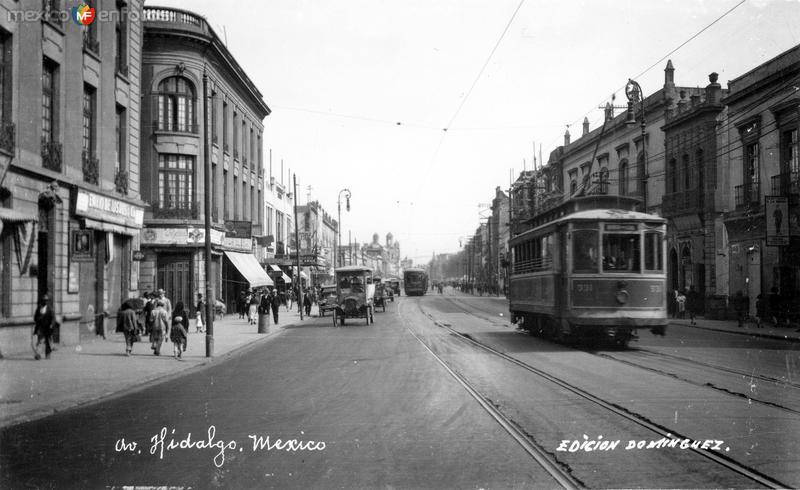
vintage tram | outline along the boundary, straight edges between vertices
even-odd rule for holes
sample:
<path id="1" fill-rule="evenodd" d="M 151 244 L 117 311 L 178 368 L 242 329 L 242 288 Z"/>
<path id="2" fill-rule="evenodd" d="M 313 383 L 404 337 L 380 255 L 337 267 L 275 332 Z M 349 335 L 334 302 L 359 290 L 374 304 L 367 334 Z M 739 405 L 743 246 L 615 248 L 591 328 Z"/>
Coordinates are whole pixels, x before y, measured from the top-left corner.
<path id="1" fill-rule="evenodd" d="M 428 288 L 428 276 L 426 270 L 419 268 L 409 268 L 404 270 L 403 277 L 405 296 L 421 295 L 425 294 Z"/>
<path id="2" fill-rule="evenodd" d="M 509 306 L 512 320 L 525 330 L 562 341 L 576 341 L 596 343 L 608 341 L 623 346 L 636 337 L 637 329 L 648 328 L 654 333 L 663 335 L 667 326 L 665 253 L 666 220 L 658 216 L 634 211 L 638 199 L 615 196 L 588 196 L 571 199 L 536 216 L 530 222 L 530 229 L 509 240 L 510 253 Z"/>

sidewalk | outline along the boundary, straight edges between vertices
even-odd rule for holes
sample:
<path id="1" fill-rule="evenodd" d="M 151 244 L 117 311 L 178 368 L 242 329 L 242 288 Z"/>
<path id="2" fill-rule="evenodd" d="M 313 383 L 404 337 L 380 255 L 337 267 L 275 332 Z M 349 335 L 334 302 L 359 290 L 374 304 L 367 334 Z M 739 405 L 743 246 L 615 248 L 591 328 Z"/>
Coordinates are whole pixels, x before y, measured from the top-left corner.
<path id="1" fill-rule="evenodd" d="M 743 327 L 739 327 L 737 320 L 708 320 L 701 317 L 695 319 L 696 325 L 690 325 L 690 319 L 681 319 L 669 318 L 670 325 L 680 325 L 685 327 L 702 329 L 768 338 L 791 341 L 800 341 L 800 332 L 797 331 L 800 326 L 794 323 L 789 326 L 774 326 L 768 323 L 763 323 L 761 328 L 757 328 L 755 321 L 749 320 L 744 323 Z M 666 333 L 669 335 L 669 328 Z"/>
<path id="2" fill-rule="evenodd" d="M 125 356 L 125 342 L 122 334 L 113 333 L 104 340 L 99 338 L 78 346 L 58 347 L 49 360 L 35 361 L 32 353 L 7 356 L 0 360 L 0 427 L 44 417 L 56 412 L 141 388 L 157 380 L 175 376 L 228 357 L 232 354 L 273 337 L 287 326 L 300 322 L 300 316 L 296 309 L 288 313 L 282 306 L 279 316 L 279 325 L 274 325 L 270 314 L 269 334 L 258 334 L 257 325 L 251 325 L 234 313 L 214 321 L 214 357 L 206 358 L 206 333 L 195 333 L 194 319 L 190 323 L 187 348 L 180 361 L 173 358 L 173 343 L 163 343 L 160 356 L 154 356 L 146 335 L 134 345 L 132 357 Z"/>

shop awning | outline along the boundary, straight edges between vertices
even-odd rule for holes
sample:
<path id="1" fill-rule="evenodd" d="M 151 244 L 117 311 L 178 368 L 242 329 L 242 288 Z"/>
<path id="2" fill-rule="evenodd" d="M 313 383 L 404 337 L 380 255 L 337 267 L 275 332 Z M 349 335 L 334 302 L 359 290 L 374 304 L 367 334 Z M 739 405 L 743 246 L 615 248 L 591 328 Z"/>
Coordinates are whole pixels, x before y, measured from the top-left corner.
<path id="1" fill-rule="evenodd" d="M 105 222 L 88 218 L 84 218 L 86 228 L 94 229 L 126 235 L 135 236 L 139 233 L 139 229 L 128 227 L 123 225 Z"/>
<path id="2" fill-rule="evenodd" d="M 247 280 L 251 287 L 275 286 L 273 282 L 260 265 L 254 255 L 250 254 L 225 251 L 225 254 L 231 262 L 242 275 Z"/>
<path id="3" fill-rule="evenodd" d="M 304 279 L 308 279 L 307 275 L 302 271 L 300 271 L 300 277 Z"/>
<path id="4" fill-rule="evenodd" d="M 282 278 L 285 283 L 291 283 L 292 281 L 292 280 L 289 276 L 284 273 L 282 273 Z"/>
<path id="5" fill-rule="evenodd" d="M 272 271 L 281 272 L 282 272 L 281 268 L 278 265 L 274 264 L 269 264 L 269 266 Z"/>
<path id="6" fill-rule="evenodd" d="M 4 208 L 0 207 L 0 219 L 4 222 L 12 223 L 21 222 L 38 221 L 36 214 L 32 213 L 27 213 L 17 210 L 8 208 Z"/>

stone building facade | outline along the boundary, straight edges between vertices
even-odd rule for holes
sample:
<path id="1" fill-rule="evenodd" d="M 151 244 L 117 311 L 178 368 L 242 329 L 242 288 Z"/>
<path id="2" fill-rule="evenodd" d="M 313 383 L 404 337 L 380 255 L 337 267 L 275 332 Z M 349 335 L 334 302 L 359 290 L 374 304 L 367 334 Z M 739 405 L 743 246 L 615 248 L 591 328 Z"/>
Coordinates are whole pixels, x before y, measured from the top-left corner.
<path id="1" fill-rule="evenodd" d="M 174 303 L 194 304 L 196 292 L 205 292 L 204 225 L 205 218 L 204 201 L 211 200 L 212 293 L 230 305 L 241 290 L 272 284 L 254 254 L 254 237 L 261 236 L 264 222 L 265 174 L 263 148 L 263 120 L 271 112 L 259 91 L 205 19 L 189 11 L 171 8 L 145 7 L 144 12 L 144 35 L 142 69 L 142 115 L 141 136 L 142 198 L 150 204 L 145 215 L 142 245 L 144 253 L 139 288 L 143 291 L 163 288 Z M 211 180 L 206 191 L 204 167 L 210 165 Z"/>
<path id="2" fill-rule="evenodd" d="M 0 6 L 1 97 L 0 122 L 0 219 L 2 223 L 0 245 L 0 343 L 5 351 L 29 350 L 33 312 L 38 299 L 46 293 L 60 319 L 59 342 L 70 345 L 108 330 L 122 301 L 138 292 L 139 266 L 135 259 L 145 204 L 141 199 L 139 158 L 141 17 L 142 1 L 105 1 L 95 4 L 96 15 L 91 23 L 80 24 L 71 17 L 68 6 L 60 1 L 1 1 Z"/>

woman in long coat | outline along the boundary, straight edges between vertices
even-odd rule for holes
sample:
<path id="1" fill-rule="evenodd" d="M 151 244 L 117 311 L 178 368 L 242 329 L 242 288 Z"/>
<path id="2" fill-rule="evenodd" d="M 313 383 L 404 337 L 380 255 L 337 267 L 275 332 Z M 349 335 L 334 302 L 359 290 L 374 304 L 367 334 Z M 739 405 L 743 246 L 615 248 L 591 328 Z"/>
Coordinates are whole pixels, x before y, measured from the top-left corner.
<path id="1" fill-rule="evenodd" d="M 126 343 L 126 355 L 129 356 L 132 354 L 132 349 L 135 342 L 138 331 L 138 324 L 135 310 L 127 303 L 123 303 L 118 313 L 117 321 L 118 323 L 117 330 L 122 332 L 124 335 Z"/>

